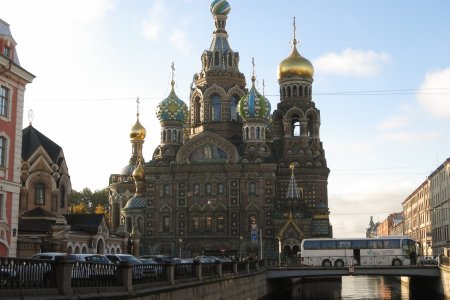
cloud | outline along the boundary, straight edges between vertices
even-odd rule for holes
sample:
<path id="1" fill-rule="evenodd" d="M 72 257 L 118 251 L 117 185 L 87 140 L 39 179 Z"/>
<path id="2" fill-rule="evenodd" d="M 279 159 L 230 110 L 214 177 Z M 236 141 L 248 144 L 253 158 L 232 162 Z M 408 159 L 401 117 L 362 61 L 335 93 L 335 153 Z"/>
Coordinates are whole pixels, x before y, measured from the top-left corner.
<path id="1" fill-rule="evenodd" d="M 401 115 L 399 116 L 394 116 L 380 123 L 377 128 L 379 133 L 377 137 L 378 141 L 385 141 L 401 143 L 418 142 L 430 141 L 435 140 L 439 137 L 439 134 L 433 131 L 422 132 L 418 132 L 403 130 L 398 129 L 404 128 L 408 125 L 409 121 L 407 117 Z"/>
<path id="2" fill-rule="evenodd" d="M 381 131 L 389 130 L 404 127 L 408 124 L 408 118 L 405 116 L 394 116 L 382 122 L 378 125 L 378 130 Z"/>
<path id="3" fill-rule="evenodd" d="M 147 12 L 147 18 L 141 22 L 141 32 L 144 37 L 150 41 L 156 40 L 159 36 L 161 30 L 163 17 L 164 7 L 164 0 L 155 0 L 151 8 Z"/>
<path id="4" fill-rule="evenodd" d="M 185 32 L 179 29 L 175 29 L 173 33 L 170 35 L 169 40 L 178 50 L 180 52 L 184 54 L 188 54 L 191 50 L 192 46 L 189 40 L 186 36 Z"/>
<path id="5" fill-rule="evenodd" d="M 446 68 L 444 69 L 427 73 L 425 78 L 420 87 L 420 92 L 416 95 L 421 105 L 429 112 L 433 115 L 439 118 L 450 118 L 450 97 L 449 93 L 450 87 L 450 68 Z"/>
<path id="6" fill-rule="evenodd" d="M 371 50 L 365 51 L 348 48 L 339 53 L 329 53 L 315 60 L 314 63 L 315 69 L 319 72 L 359 77 L 367 77 L 379 74 L 383 65 L 391 60 L 390 55 L 384 52 L 376 52 Z"/>
<path id="7" fill-rule="evenodd" d="M 414 132 L 400 131 L 398 132 L 385 132 L 381 133 L 378 137 L 378 139 L 382 140 L 402 143 L 417 142 L 424 142 L 431 141 L 435 140 L 439 138 L 439 134 L 435 132 L 430 131 L 428 132 Z"/>

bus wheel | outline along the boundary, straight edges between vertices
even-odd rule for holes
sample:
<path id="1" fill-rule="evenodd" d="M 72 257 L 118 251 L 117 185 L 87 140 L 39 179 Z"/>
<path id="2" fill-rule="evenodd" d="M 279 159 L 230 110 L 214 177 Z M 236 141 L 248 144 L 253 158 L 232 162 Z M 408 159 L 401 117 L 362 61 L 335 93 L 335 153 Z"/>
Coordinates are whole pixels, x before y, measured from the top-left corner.
<path id="1" fill-rule="evenodd" d="M 337 268 L 341 268 L 344 267 L 344 262 L 341 260 L 339 259 L 335 261 L 335 265 Z"/>
<path id="2" fill-rule="evenodd" d="M 401 266 L 402 264 L 401 260 L 400 260 L 397 258 L 393 260 L 392 265 L 395 266 Z"/>
<path id="3" fill-rule="evenodd" d="M 327 259 L 323 261 L 322 264 L 323 267 L 327 267 L 328 268 L 332 266 L 331 261 Z"/>

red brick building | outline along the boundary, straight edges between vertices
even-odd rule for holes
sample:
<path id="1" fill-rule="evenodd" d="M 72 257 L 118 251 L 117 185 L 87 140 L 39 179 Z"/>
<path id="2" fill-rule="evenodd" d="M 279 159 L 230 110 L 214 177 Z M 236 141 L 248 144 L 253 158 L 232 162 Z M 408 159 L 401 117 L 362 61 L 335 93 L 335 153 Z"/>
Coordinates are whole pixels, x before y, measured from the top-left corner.
<path id="1" fill-rule="evenodd" d="M 9 24 L 0 19 L 0 256 L 16 256 L 19 197 L 20 191 L 21 151 L 24 96 L 26 84 L 31 83 L 35 76 L 30 73 L 21 67 L 16 50 L 16 43 L 11 34 Z"/>

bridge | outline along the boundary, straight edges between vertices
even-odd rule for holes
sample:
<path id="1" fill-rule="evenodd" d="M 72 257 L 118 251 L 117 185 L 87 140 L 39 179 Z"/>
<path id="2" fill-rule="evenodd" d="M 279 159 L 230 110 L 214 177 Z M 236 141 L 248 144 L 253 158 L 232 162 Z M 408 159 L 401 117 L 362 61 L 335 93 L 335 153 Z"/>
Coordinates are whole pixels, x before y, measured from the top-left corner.
<path id="1" fill-rule="evenodd" d="M 266 276 L 268 279 L 281 278 L 315 277 L 356 276 L 360 275 L 373 276 L 395 276 L 440 278 L 440 270 L 438 266 L 403 266 L 399 267 L 387 266 L 356 266 L 344 268 L 307 267 L 297 266 L 269 266 L 267 269 Z"/>

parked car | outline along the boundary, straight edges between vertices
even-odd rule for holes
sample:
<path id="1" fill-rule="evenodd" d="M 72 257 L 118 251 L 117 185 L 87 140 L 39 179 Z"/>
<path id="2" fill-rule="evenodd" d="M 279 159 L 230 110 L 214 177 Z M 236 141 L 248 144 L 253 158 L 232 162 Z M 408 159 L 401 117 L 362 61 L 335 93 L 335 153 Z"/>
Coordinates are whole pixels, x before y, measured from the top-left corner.
<path id="1" fill-rule="evenodd" d="M 143 265 L 143 272 L 142 276 L 145 277 L 150 277 L 157 278 L 157 277 L 162 275 L 162 268 L 160 264 L 155 261 L 151 259 L 139 258 Z"/>
<path id="2" fill-rule="evenodd" d="M 46 260 L 56 260 L 56 257 L 64 257 L 68 260 L 79 261 L 84 261 L 83 257 L 79 255 L 75 254 L 71 254 L 59 252 L 47 252 L 43 253 L 39 253 L 32 256 L 31 259 Z"/>
<path id="3" fill-rule="evenodd" d="M 127 262 L 134 266 L 138 265 L 140 266 L 144 264 L 136 257 L 132 255 L 128 254 L 106 254 L 106 256 L 109 260 L 115 264 L 120 264 L 120 262 Z M 141 266 L 141 268 L 137 268 L 133 267 L 133 277 L 136 278 L 141 278 L 143 275 L 143 270 Z"/>
<path id="4" fill-rule="evenodd" d="M 157 262 L 158 263 L 168 263 L 172 262 L 173 258 L 173 257 L 165 255 L 144 255 L 139 257 L 139 258 L 146 259 L 151 259 Z"/>

